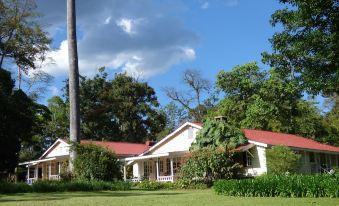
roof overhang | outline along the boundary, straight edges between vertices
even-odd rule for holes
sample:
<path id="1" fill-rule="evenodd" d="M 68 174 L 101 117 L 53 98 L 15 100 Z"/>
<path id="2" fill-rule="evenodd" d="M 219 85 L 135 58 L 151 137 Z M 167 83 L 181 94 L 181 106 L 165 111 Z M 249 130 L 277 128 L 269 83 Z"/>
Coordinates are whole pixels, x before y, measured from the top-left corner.
<path id="1" fill-rule="evenodd" d="M 46 162 L 50 161 L 55 160 L 63 159 L 69 157 L 68 155 L 63 155 L 65 156 L 58 156 L 42 159 L 34 160 L 26 162 L 19 163 L 18 165 L 20 166 L 25 165 L 30 166 L 35 165 L 39 163 Z"/>

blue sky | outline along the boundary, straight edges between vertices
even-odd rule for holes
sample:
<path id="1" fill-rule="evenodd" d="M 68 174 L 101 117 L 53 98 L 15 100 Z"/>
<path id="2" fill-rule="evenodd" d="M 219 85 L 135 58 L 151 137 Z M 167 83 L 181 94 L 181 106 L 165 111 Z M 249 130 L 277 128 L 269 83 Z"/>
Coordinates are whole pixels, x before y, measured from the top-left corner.
<path id="1" fill-rule="evenodd" d="M 94 75 L 98 67 L 105 66 L 110 74 L 125 71 L 129 74 L 139 76 L 156 90 L 160 103 L 165 106 L 169 101 L 162 91 L 163 87 L 175 87 L 179 89 L 184 89 L 180 76 L 185 69 L 200 69 L 204 77 L 213 81 L 220 70 L 229 70 L 236 65 L 244 64 L 253 61 L 261 61 L 261 52 L 271 50 L 269 39 L 275 30 L 269 23 L 270 15 L 276 10 L 284 6 L 273 0 L 252 1 L 248 0 L 216 0 L 212 1 L 194 0 L 189 1 L 181 0 L 142 0 L 138 1 L 128 0 L 102 1 L 86 0 L 77 0 L 79 63 L 81 74 L 89 77 Z M 41 104 L 53 95 L 62 95 L 61 89 L 68 74 L 67 49 L 65 22 L 65 0 L 37 0 L 38 10 L 45 15 L 41 21 L 53 39 L 53 51 L 48 54 L 53 59 L 54 63 L 45 65 L 42 69 L 50 73 L 55 77 L 53 82 L 48 88 L 45 97 L 40 99 Z"/>

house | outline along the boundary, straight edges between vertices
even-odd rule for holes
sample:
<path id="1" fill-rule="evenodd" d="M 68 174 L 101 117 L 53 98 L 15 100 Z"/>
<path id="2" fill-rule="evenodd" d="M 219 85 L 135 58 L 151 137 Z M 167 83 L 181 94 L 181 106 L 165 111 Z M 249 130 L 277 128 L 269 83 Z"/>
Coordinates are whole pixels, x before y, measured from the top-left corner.
<path id="1" fill-rule="evenodd" d="M 287 146 L 301 155 L 299 166 L 299 172 L 306 174 L 325 172 L 334 167 L 339 167 L 339 147 L 322 144 L 313 140 L 301 137 L 296 135 L 248 129 L 243 129 L 244 134 L 248 140 L 248 144 L 240 146 L 236 150 L 242 157 L 241 162 L 244 166 L 246 176 L 257 176 L 267 172 L 266 156 L 265 151 L 273 145 L 283 145 Z M 177 178 L 178 171 L 188 154 L 191 144 L 195 141 L 197 133 L 204 126 L 200 123 L 195 123 L 187 122 L 157 143 L 138 156 L 125 158 L 125 167 L 129 165 L 133 166 L 133 176 L 132 181 L 140 181 L 144 179 L 163 181 L 175 181 Z M 126 178 L 126 174 L 123 176 Z"/>
<path id="2" fill-rule="evenodd" d="M 18 164 L 27 167 L 27 183 L 30 184 L 38 180 L 60 180 L 60 174 L 63 168 L 68 165 L 69 157 L 69 152 L 70 144 L 66 140 L 58 139 L 36 160 L 25 162 Z M 79 143 L 84 144 L 93 144 L 105 147 L 113 151 L 119 159 L 129 157 L 136 156 L 140 154 L 149 149 L 153 142 L 146 142 L 146 144 L 142 144 L 121 142 L 95 141 L 87 140 L 83 140 Z"/>
<path id="3" fill-rule="evenodd" d="M 87 141 L 81 141 L 82 145 L 91 143 L 106 147 L 115 152 L 120 161 L 124 163 L 124 179 L 127 180 L 127 166 L 133 167 L 133 176 L 130 181 L 140 181 L 145 179 L 165 182 L 169 181 L 172 182 L 177 179 L 178 172 L 188 155 L 190 146 L 196 139 L 197 133 L 204 126 L 200 123 L 187 122 L 165 137 L 160 141 L 153 145 L 149 141 L 145 144 L 140 144 L 117 142 Z M 339 147 L 330 146 L 305 138 L 295 135 L 249 129 L 242 130 L 248 140 L 247 144 L 240 146 L 234 150 L 239 153 L 241 157 L 239 160 L 244 166 L 246 176 L 257 176 L 267 172 L 266 155 L 266 149 L 276 145 L 283 145 L 287 146 L 301 155 L 299 166 L 299 171 L 304 174 L 320 173 L 328 171 L 334 167 L 339 167 Z M 27 182 L 30 183 L 39 179 L 60 179 L 60 173 L 62 165 L 67 164 L 69 157 L 69 149 L 70 145 L 65 140 L 59 139 L 37 160 L 19 164 L 27 166 Z"/>

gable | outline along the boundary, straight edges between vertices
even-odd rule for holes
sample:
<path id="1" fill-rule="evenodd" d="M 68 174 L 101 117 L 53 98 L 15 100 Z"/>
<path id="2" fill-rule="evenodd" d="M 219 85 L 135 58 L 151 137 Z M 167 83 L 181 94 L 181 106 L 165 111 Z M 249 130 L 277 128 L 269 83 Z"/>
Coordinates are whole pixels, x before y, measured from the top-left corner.
<path id="1" fill-rule="evenodd" d="M 47 153 L 43 155 L 42 158 L 48 158 L 52 157 L 59 156 L 69 155 L 69 144 L 63 141 L 57 141 L 56 144 L 52 145 L 46 152 Z"/>
<path id="2" fill-rule="evenodd" d="M 191 145 L 195 140 L 197 134 L 199 130 L 198 128 L 191 125 L 186 125 L 186 126 L 177 131 L 169 138 L 162 142 L 160 140 L 159 144 L 155 145 L 152 149 L 148 154 L 158 154 L 170 152 L 176 152 L 189 151 L 189 149 Z"/>

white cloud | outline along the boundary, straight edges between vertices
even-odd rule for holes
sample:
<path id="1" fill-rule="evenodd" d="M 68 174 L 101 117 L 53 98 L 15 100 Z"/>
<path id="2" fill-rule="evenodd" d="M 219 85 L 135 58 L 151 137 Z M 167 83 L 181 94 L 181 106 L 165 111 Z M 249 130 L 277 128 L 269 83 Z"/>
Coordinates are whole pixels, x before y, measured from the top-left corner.
<path id="1" fill-rule="evenodd" d="M 183 24 L 180 20 L 166 13 L 168 8 L 163 8 L 152 1 L 146 0 L 136 3 L 135 1 L 123 0 L 110 1 L 108 0 L 97 1 L 91 0 L 85 0 L 78 4 L 77 22 L 81 37 L 78 41 L 79 71 L 81 75 L 91 76 L 96 73 L 98 67 L 106 66 L 109 69 L 121 69 L 130 74 L 136 74 L 145 78 L 165 72 L 174 65 L 195 59 L 195 48 L 199 41 L 197 35 L 185 28 Z M 57 49 L 48 53 L 48 57 L 53 58 L 54 64 L 50 62 L 44 65 L 43 70 L 54 76 L 66 76 L 68 73 L 68 55 L 67 40 L 62 40 Z M 39 0 L 38 7 L 42 5 L 41 12 L 48 11 L 52 12 L 45 12 L 45 16 L 51 24 L 52 30 L 60 29 L 64 29 L 65 13 L 65 8 L 61 0 L 51 0 L 52 4 L 48 4 L 43 0 Z"/>
<path id="2" fill-rule="evenodd" d="M 210 3 L 209 2 L 205 2 L 201 5 L 201 9 L 208 9 L 210 7 Z"/>
<path id="3" fill-rule="evenodd" d="M 111 16 L 110 16 L 106 18 L 104 22 L 104 24 L 109 24 L 111 19 Z"/>

